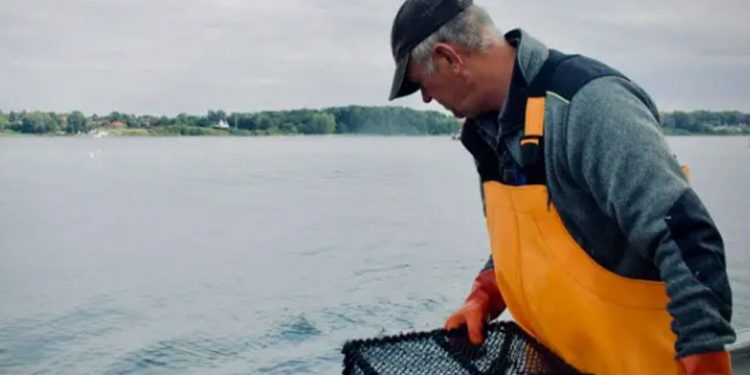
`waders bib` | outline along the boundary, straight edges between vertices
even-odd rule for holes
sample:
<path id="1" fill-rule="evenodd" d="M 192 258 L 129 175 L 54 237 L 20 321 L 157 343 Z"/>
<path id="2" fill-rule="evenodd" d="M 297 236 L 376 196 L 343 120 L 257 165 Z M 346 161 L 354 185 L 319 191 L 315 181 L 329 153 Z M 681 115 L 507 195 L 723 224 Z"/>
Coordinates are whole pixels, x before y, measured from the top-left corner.
<path id="1" fill-rule="evenodd" d="M 597 374 L 677 374 L 674 345 L 676 338 L 670 329 L 671 318 L 666 309 L 668 299 L 663 282 L 638 280 L 620 276 L 600 266 L 581 248 L 568 232 L 550 199 L 546 185 L 511 186 L 495 181 L 487 181 L 483 183 L 488 231 L 498 284 L 508 308 L 517 323 L 527 332 L 579 370 Z M 528 97 L 526 108 L 524 135 L 521 141 L 522 154 L 527 152 L 523 148 L 536 148 L 543 138 L 544 127 L 545 97 Z"/>

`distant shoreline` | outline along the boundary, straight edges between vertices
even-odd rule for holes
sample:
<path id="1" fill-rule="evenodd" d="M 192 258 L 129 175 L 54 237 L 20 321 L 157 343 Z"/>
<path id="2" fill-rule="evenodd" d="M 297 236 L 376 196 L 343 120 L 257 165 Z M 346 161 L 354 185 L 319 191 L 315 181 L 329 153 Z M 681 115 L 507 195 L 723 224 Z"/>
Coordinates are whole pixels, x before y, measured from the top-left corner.
<path id="1" fill-rule="evenodd" d="M 196 135 L 149 133 L 127 134 L 111 134 L 104 136 L 95 136 L 87 134 L 62 134 L 44 133 L 40 134 L 9 132 L 0 132 L 0 138 L 76 138 L 83 139 L 88 138 L 92 139 L 103 138 L 240 138 L 293 137 L 438 137 L 451 138 L 452 134 L 399 134 L 395 133 L 387 134 L 365 133 L 323 134 L 246 134 L 242 135 L 232 134 L 209 134 Z M 750 130 L 749 132 L 731 133 L 694 133 L 672 132 L 662 132 L 665 137 L 717 137 L 721 138 L 740 137 L 750 137 Z"/>
<path id="2" fill-rule="evenodd" d="M 403 107 L 382 106 L 378 107 L 348 106 L 319 109 L 304 109 L 247 113 L 231 113 L 209 110 L 206 115 L 196 115 L 180 114 L 174 117 L 132 114 L 113 112 L 105 116 L 92 115 L 88 116 L 78 111 L 63 113 L 37 111 L 0 113 L 0 136 L 13 136 L 19 134 L 30 134 L 52 136 L 132 137 L 214 136 L 330 135 L 334 134 L 414 136 L 421 135 L 456 135 L 460 130 L 462 121 L 442 113 L 434 111 L 424 111 Z M 750 114 L 733 111 L 712 112 L 708 111 L 698 111 L 688 112 L 676 111 L 660 113 L 660 125 L 664 134 L 670 136 L 708 135 L 733 136 L 750 135 Z"/>

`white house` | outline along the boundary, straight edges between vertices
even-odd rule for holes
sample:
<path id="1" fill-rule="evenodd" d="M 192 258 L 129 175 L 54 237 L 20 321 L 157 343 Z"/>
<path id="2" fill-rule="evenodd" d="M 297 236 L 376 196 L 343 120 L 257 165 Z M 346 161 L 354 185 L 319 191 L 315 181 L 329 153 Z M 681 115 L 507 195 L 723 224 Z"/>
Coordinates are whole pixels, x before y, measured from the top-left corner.
<path id="1" fill-rule="evenodd" d="M 212 127 L 219 129 L 229 129 L 229 127 L 228 123 L 224 120 L 223 119 L 219 121 L 220 122 L 216 124 Z"/>

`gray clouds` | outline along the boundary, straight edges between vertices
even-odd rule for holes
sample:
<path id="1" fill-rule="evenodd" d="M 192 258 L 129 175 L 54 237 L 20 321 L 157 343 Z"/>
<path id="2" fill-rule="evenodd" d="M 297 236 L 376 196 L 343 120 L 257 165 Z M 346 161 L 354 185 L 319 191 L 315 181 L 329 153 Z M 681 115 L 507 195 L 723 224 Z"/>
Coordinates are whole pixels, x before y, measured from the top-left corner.
<path id="1" fill-rule="evenodd" d="M 248 0 L 12 0 L 3 5 L 0 27 L 0 110 L 33 109 L 106 113 L 113 110 L 152 114 L 202 113 L 209 109 L 248 111 L 357 104 L 368 105 L 388 104 L 386 99 L 393 70 L 389 46 L 390 23 L 402 0 L 278 0 L 270 1 Z M 647 2 L 643 0 L 615 3 L 586 0 L 505 2 L 476 0 L 488 9 L 502 30 L 521 26 L 553 48 L 587 54 L 615 66 L 645 87 L 663 109 L 735 109 L 750 111 L 750 25 L 746 19 L 750 6 L 743 0 Z M 415 95 L 395 104 L 426 108 Z"/>

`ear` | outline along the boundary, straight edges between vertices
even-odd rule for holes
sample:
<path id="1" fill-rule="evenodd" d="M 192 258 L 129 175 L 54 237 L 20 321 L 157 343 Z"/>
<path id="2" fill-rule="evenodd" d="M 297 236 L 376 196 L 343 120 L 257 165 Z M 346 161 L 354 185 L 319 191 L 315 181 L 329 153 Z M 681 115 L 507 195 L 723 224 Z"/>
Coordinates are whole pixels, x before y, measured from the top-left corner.
<path id="1" fill-rule="evenodd" d="M 437 43 L 433 48 L 432 53 L 437 65 L 444 62 L 451 71 L 457 74 L 461 73 L 464 67 L 464 60 L 455 48 L 449 44 L 445 43 Z"/>

